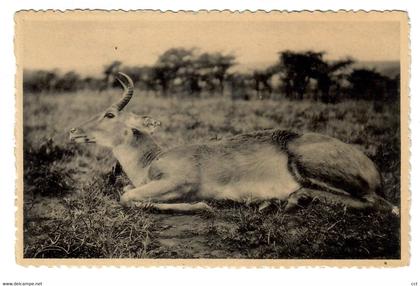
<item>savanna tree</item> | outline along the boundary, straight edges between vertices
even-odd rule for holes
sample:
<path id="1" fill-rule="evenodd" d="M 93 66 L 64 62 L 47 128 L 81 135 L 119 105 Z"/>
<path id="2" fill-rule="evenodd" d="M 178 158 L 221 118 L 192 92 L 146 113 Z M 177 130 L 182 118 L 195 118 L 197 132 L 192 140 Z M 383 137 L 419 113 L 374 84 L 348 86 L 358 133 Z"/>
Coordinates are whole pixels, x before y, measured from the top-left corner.
<path id="1" fill-rule="evenodd" d="M 23 91 L 28 92 L 38 93 L 43 91 L 50 92 L 55 89 L 56 83 L 59 77 L 57 71 L 53 70 L 54 71 L 34 70 L 36 71 L 28 70 L 23 70 Z"/>
<path id="2" fill-rule="evenodd" d="M 295 99 L 302 100 L 311 78 L 317 82 L 317 88 L 321 94 L 320 99 L 325 102 L 331 102 L 335 100 L 335 97 L 331 97 L 330 91 L 332 86 L 337 83 L 341 77 L 340 72 L 352 64 L 354 60 L 348 59 L 330 62 L 323 59 L 325 52 L 315 52 L 311 51 L 301 52 L 284 51 L 280 53 L 280 66 L 282 67 L 282 71 L 284 86 L 284 90 L 287 97 Z M 318 99 L 317 95 L 314 99 Z"/>
<path id="3" fill-rule="evenodd" d="M 356 99 L 361 99 L 383 101 L 388 101 L 398 99 L 400 82 L 399 74 L 393 79 L 392 79 L 381 74 L 374 70 L 362 68 L 353 70 L 348 79 L 350 83 L 350 97 Z"/>
<path id="4" fill-rule="evenodd" d="M 238 99 L 249 100 L 253 97 L 251 92 L 255 86 L 254 82 L 253 75 L 248 73 L 244 73 L 234 72 L 236 73 L 231 73 L 227 75 L 226 80 L 228 87 L 229 87 L 232 99 Z"/>
<path id="5" fill-rule="evenodd" d="M 157 87 L 158 83 L 156 82 L 156 78 L 155 74 L 154 67 L 148 66 L 125 66 L 121 68 L 121 71 L 130 76 L 131 78 L 138 88 L 147 91 L 152 91 L 157 92 Z"/>
<path id="6" fill-rule="evenodd" d="M 271 80 L 273 76 L 274 75 L 282 71 L 280 65 L 276 64 L 271 66 L 267 68 L 260 70 L 255 70 L 252 75 L 254 82 L 254 87 L 256 91 L 258 99 L 263 99 L 267 97 L 271 97 L 272 91 L 273 93 L 273 88 L 271 84 Z"/>
<path id="7" fill-rule="evenodd" d="M 61 92 L 68 92 L 75 91 L 81 88 L 83 83 L 80 77 L 76 72 L 72 71 L 70 71 L 61 76 L 56 82 L 55 86 L 55 90 Z"/>
<path id="8" fill-rule="evenodd" d="M 188 83 L 185 82 L 192 81 L 195 77 L 192 76 L 194 70 L 193 66 L 194 49 L 178 48 L 171 48 L 160 55 L 154 67 L 154 74 L 155 78 L 158 83 L 162 88 L 164 95 L 167 95 L 168 90 L 173 90 L 177 86 L 182 86 Z M 189 83 L 192 86 L 198 86 L 198 83 L 196 84 Z"/>
<path id="9" fill-rule="evenodd" d="M 208 90 L 213 91 L 218 90 L 222 96 L 223 95 L 225 86 L 225 82 L 227 74 L 228 69 L 232 67 L 235 63 L 235 57 L 232 55 L 225 55 L 219 52 L 214 53 L 204 53 L 199 56 L 195 61 L 195 66 L 198 71 L 199 76 L 201 81 L 205 82 Z"/>
<path id="10" fill-rule="evenodd" d="M 355 62 L 352 59 L 348 58 L 347 59 L 328 62 L 326 61 L 321 61 L 317 62 L 318 65 L 314 71 L 312 76 L 317 82 L 317 88 L 320 93 L 320 98 L 322 102 L 331 103 L 336 102 L 340 88 L 340 82 L 345 79 L 347 75 L 344 71 L 351 65 Z M 318 100 L 318 97 L 314 99 Z"/>
<path id="11" fill-rule="evenodd" d="M 158 59 L 154 68 L 154 75 L 158 84 L 162 87 L 163 93 L 166 94 L 168 90 L 182 90 L 192 95 L 197 94 L 204 89 L 213 92 L 218 90 L 223 95 L 227 70 L 234 65 L 235 56 L 229 55 L 225 55 L 221 53 L 204 53 L 200 54 L 196 49 L 176 48 L 172 48 L 163 53 Z"/>

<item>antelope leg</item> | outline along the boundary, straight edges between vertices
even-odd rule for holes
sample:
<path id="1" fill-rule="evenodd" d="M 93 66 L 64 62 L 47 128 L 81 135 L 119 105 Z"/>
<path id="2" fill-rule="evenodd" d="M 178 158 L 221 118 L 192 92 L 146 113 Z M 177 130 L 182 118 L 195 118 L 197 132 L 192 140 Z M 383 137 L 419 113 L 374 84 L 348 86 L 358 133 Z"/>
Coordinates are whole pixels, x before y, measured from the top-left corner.
<path id="1" fill-rule="evenodd" d="M 285 210 L 287 212 L 293 211 L 300 207 L 302 208 L 299 202 L 303 199 L 318 199 L 324 202 L 329 203 L 339 203 L 344 205 L 350 208 L 359 209 L 371 208 L 373 206 L 372 202 L 352 197 L 349 195 L 331 193 L 329 192 L 306 188 L 301 188 L 289 196 Z"/>
<path id="2" fill-rule="evenodd" d="M 193 203 L 152 203 L 136 202 L 132 205 L 142 208 L 147 209 L 152 209 L 164 212 L 187 213 L 204 212 L 208 212 L 212 213 L 213 209 L 207 204 L 203 202 Z"/>

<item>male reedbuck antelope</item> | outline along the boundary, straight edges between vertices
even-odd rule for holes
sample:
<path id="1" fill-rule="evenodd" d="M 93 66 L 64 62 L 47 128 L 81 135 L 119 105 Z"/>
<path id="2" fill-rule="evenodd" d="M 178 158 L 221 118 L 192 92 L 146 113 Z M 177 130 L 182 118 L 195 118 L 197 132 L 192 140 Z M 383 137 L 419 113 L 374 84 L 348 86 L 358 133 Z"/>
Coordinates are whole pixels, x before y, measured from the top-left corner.
<path id="1" fill-rule="evenodd" d="M 151 133 L 161 123 L 148 116 L 140 116 L 123 110 L 133 96 L 134 89 L 132 80 L 127 75 L 120 73 L 127 80 L 128 85 L 118 78 L 125 91 L 122 98 L 117 102 L 79 127 L 70 130 L 71 141 L 83 143 L 96 143 L 110 148 L 135 187 L 125 192 L 120 199 L 122 205 L 134 205 L 175 212 L 209 210 L 209 206 L 202 201 L 209 199 L 228 199 L 236 201 L 242 201 L 248 198 L 264 201 L 272 199 L 287 200 L 286 210 L 290 210 L 297 206 L 300 198 L 307 197 L 336 201 L 353 208 L 376 208 L 398 214 L 398 209 L 375 193 L 382 187 L 380 174 L 372 161 L 356 148 L 331 137 L 314 133 L 298 134 L 283 130 L 267 130 L 240 135 L 214 142 L 181 146 L 166 151 L 161 149 L 152 138 Z"/>

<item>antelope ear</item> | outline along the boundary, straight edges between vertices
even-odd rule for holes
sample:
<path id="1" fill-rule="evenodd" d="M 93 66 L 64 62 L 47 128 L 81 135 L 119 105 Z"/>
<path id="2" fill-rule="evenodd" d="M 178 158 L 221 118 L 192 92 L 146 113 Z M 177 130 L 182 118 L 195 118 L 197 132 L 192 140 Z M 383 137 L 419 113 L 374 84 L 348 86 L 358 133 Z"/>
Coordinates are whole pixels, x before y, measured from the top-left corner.
<path id="1" fill-rule="evenodd" d="M 143 119 L 143 126 L 147 128 L 151 134 L 152 133 L 153 133 L 155 129 L 161 126 L 161 122 L 152 118 L 148 116 L 144 116 Z"/>
<path id="2" fill-rule="evenodd" d="M 150 133 L 153 133 L 155 129 L 161 125 L 161 122 L 152 118 L 149 116 L 141 116 L 133 114 L 130 114 L 129 118 L 125 121 L 129 127 L 141 130 L 146 130 Z"/>

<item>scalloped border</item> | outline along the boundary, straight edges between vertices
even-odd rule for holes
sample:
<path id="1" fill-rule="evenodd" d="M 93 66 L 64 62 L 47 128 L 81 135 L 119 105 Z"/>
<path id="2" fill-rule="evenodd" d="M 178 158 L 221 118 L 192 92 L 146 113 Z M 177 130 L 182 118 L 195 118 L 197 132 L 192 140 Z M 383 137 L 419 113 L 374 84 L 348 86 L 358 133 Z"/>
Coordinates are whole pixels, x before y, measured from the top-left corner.
<path id="1" fill-rule="evenodd" d="M 410 133 L 409 124 L 410 120 L 409 91 L 410 50 L 409 45 L 409 17 L 407 12 L 399 10 L 370 11 L 362 10 L 317 10 L 313 11 L 305 10 L 300 11 L 274 10 L 269 11 L 263 10 L 201 10 L 195 11 L 189 10 L 122 10 L 83 9 L 67 10 L 22 10 L 15 13 L 15 46 L 16 70 L 15 87 L 16 91 L 15 132 L 16 145 L 15 150 L 17 176 L 16 181 L 16 190 L 15 205 L 17 209 L 15 218 L 16 236 L 15 255 L 17 264 L 24 266 L 39 266 L 57 267 L 64 266 L 93 267 L 114 266 L 121 267 L 125 266 L 144 267 L 168 266 L 187 267 L 202 267 L 211 268 L 215 267 L 254 268 L 268 267 L 273 268 L 308 267 L 395 267 L 408 266 L 410 258 L 409 243 L 409 223 L 410 219 L 409 212 L 411 198 L 409 189 L 410 153 Z M 23 106 L 22 83 L 22 69 L 20 63 L 22 55 L 22 33 L 21 28 L 22 22 L 32 17 L 55 18 L 62 20 L 64 18 L 74 19 L 87 16 L 101 17 L 106 16 L 110 21 L 122 16 L 126 19 L 151 18 L 161 18 L 166 21 L 168 17 L 182 18 L 207 17 L 206 21 L 213 21 L 228 17 L 237 18 L 250 18 L 254 21 L 278 20 L 285 21 L 356 21 L 400 21 L 400 35 L 401 107 L 400 115 L 401 121 L 401 258 L 393 260 L 339 259 L 29 259 L 23 257 Z"/>

